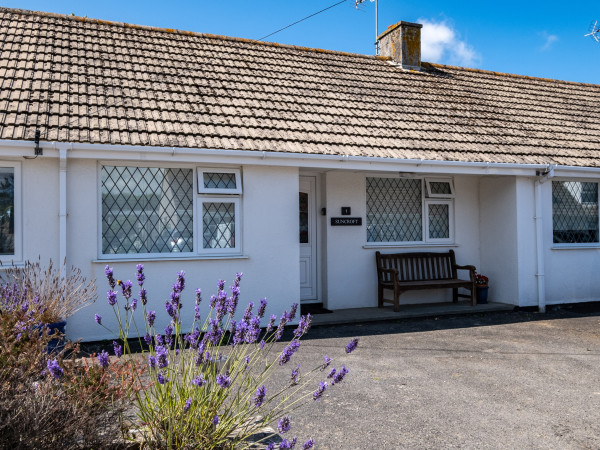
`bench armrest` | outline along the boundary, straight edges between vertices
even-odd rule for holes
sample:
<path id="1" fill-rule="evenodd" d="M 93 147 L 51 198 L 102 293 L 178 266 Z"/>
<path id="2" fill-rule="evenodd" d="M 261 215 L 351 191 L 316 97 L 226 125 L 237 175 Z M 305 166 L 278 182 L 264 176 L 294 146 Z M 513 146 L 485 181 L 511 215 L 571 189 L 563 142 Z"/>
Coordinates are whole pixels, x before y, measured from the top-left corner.
<path id="1" fill-rule="evenodd" d="M 384 274 L 389 274 L 391 279 L 395 285 L 398 281 L 398 270 L 393 268 L 389 269 L 385 269 L 381 268 L 379 269 L 380 277 L 381 275 L 380 281 L 383 281 L 384 277 Z"/>
<path id="2" fill-rule="evenodd" d="M 459 270 L 469 270 L 470 272 L 470 279 L 471 281 L 475 281 L 476 267 L 472 265 L 455 265 L 455 268 Z"/>

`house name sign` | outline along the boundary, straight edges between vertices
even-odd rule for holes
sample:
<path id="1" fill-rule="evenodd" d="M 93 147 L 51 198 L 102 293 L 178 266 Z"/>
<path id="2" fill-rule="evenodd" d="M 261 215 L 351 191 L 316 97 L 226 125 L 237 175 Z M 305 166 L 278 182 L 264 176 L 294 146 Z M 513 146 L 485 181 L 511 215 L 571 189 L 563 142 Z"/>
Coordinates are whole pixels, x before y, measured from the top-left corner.
<path id="1" fill-rule="evenodd" d="M 332 217 L 331 220 L 331 226 L 358 226 L 362 225 L 362 217 Z"/>

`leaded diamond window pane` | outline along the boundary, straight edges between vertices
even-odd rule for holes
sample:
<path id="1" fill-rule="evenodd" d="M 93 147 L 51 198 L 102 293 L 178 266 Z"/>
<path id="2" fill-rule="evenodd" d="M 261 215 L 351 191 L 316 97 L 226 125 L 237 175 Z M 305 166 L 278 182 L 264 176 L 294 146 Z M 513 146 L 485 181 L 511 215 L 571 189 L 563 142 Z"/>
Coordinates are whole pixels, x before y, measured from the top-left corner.
<path id="1" fill-rule="evenodd" d="M 598 210 L 598 183 L 574 182 L 552 181 L 553 216 L 553 243 L 599 243 Z"/>
<path id="2" fill-rule="evenodd" d="M 0 167 L 0 255 L 13 255 L 15 251 L 14 207 L 14 168 L 4 168 Z"/>
<path id="3" fill-rule="evenodd" d="M 202 207 L 203 229 L 203 248 L 210 249 L 224 249 L 235 248 L 235 204 L 232 202 L 225 202 L 221 203 L 213 202 L 204 202 Z"/>
<path id="4" fill-rule="evenodd" d="M 193 252 L 193 171 L 189 169 L 178 169 L 135 167 L 122 167 L 104 166 L 101 171 L 102 195 L 102 254 L 162 253 Z"/>
<path id="5" fill-rule="evenodd" d="M 435 195 L 448 195 L 452 194 L 450 182 L 445 182 L 431 181 L 430 183 L 429 181 L 429 186 L 430 194 Z"/>
<path id="6" fill-rule="evenodd" d="M 450 237 L 449 216 L 449 204 L 429 204 L 428 207 L 429 233 L 429 239 L 447 239 Z"/>
<path id="7" fill-rule="evenodd" d="M 417 179 L 373 178 L 368 177 L 366 181 L 367 189 L 367 242 L 403 242 L 422 241 L 422 187 L 421 180 Z"/>
<path id="8" fill-rule="evenodd" d="M 204 188 L 209 189 L 236 189 L 236 177 L 235 173 L 221 173 L 203 172 L 203 178 Z"/>

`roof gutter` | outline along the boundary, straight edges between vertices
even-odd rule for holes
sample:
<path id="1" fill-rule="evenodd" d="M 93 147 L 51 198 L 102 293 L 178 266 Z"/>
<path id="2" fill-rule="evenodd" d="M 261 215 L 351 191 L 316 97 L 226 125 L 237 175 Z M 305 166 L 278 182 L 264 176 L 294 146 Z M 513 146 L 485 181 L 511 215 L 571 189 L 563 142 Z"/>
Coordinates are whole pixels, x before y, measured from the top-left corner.
<path id="1" fill-rule="evenodd" d="M 121 145 L 101 144 L 69 143 L 69 159 L 91 159 L 107 161 L 170 162 L 174 163 L 252 164 L 279 166 L 296 166 L 308 168 L 377 171 L 402 171 L 428 173 L 440 173 L 506 175 L 535 176 L 537 171 L 549 169 L 549 164 L 500 163 L 448 161 L 343 155 L 331 155 L 248 150 L 232 150 Z M 33 150 L 32 141 L 0 140 L 3 157 L 15 157 L 30 156 Z M 553 166 L 555 171 L 560 171 L 562 176 L 581 177 L 600 174 L 600 168 L 569 166 Z M 60 157 L 56 148 L 66 143 L 42 142 L 41 146 L 44 151 L 44 157 Z"/>

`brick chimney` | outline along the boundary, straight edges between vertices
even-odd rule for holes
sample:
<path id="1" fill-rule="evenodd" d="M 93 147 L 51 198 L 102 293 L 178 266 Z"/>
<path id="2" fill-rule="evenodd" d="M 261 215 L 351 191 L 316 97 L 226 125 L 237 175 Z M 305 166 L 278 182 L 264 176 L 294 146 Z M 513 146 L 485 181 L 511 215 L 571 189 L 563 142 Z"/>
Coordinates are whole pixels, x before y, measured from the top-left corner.
<path id="1" fill-rule="evenodd" d="M 403 69 L 420 70 L 421 66 L 421 24 L 401 21 L 391 26 L 378 36 L 379 46 L 379 56 L 391 57 L 393 61 L 398 62 Z"/>

